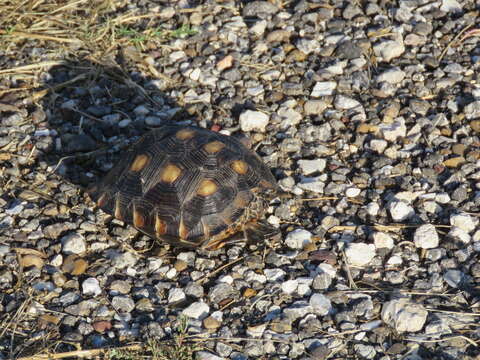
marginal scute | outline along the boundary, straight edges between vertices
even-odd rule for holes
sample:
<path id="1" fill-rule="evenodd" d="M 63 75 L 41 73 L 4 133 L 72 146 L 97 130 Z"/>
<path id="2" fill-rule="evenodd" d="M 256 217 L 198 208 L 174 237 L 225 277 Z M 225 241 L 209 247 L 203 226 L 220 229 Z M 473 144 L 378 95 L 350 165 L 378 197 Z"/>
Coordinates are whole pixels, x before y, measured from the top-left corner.
<path id="1" fill-rule="evenodd" d="M 181 219 L 179 226 L 179 237 L 182 239 L 187 239 L 188 237 L 188 230 L 184 224 L 183 219 Z"/>
<path id="2" fill-rule="evenodd" d="M 173 183 L 180 175 L 182 171 L 179 167 L 173 164 L 168 164 L 163 170 L 161 173 L 161 181 L 162 181 L 166 183 Z"/>
<path id="3" fill-rule="evenodd" d="M 179 130 L 176 134 L 176 138 L 183 141 L 186 140 L 190 139 L 195 135 L 195 131 L 191 129 L 181 129 L 183 130 Z"/>
<path id="4" fill-rule="evenodd" d="M 231 163 L 231 168 L 238 174 L 243 175 L 247 173 L 248 171 L 248 164 L 242 160 L 236 160 Z"/>
<path id="5" fill-rule="evenodd" d="M 219 141 L 213 141 L 204 145 L 204 150 L 209 154 L 213 154 L 217 153 L 225 147 L 225 144 Z"/>
<path id="6" fill-rule="evenodd" d="M 144 227 L 145 223 L 145 218 L 143 214 L 135 207 L 134 206 L 133 215 L 133 223 L 135 227 L 140 228 Z"/>
<path id="7" fill-rule="evenodd" d="M 157 236 L 160 236 L 166 234 L 167 230 L 167 224 L 157 215 L 156 214 L 155 221 L 155 231 Z"/>
<path id="8" fill-rule="evenodd" d="M 203 236 L 204 238 L 208 238 L 210 235 L 210 229 L 207 223 L 203 220 L 201 220 L 203 231 Z"/>
<path id="9" fill-rule="evenodd" d="M 117 194 L 115 202 L 115 206 L 114 213 L 115 218 L 116 218 L 123 221 L 122 211 L 121 207 L 120 198 L 120 194 Z"/>
<path id="10" fill-rule="evenodd" d="M 275 186 L 273 184 L 266 180 L 262 179 L 259 184 L 263 188 L 269 188 L 273 189 Z"/>
<path id="11" fill-rule="evenodd" d="M 97 202 L 97 206 L 101 208 L 106 204 L 107 199 L 107 195 L 108 194 L 104 193 L 98 198 Z"/>
<path id="12" fill-rule="evenodd" d="M 211 195 L 217 191 L 217 184 L 211 180 L 207 179 L 206 179 L 201 182 L 197 191 L 197 194 L 201 196 L 207 196 Z"/>
<path id="13" fill-rule="evenodd" d="M 130 167 L 130 171 L 136 172 L 140 171 L 147 165 L 150 160 L 150 158 L 148 155 L 144 154 L 139 154 L 141 155 L 137 155 L 132 164 Z"/>

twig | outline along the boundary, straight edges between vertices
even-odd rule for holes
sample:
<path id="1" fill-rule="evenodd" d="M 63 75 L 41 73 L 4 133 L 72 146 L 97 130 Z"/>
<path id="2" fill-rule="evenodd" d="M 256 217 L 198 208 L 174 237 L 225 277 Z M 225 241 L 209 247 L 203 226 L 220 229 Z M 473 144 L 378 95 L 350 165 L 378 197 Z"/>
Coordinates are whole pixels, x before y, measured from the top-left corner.
<path id="1" fill-rule="evenodd" d="M 82 41 L 78 39 L 63 38 L 46 35 L 31 33 L 19 32 L 15 31 L 11 33 L 8 33 L 5 31 L 0 30 L 0 35 L 2 34 L 12 36 L 10 37 L 15 37 L 31 39 L 47 40 L 65 43 L 78 43 Z"/>
<path id="2" fill-rule="evenodd" d="M 32 94 L 32 98 L 35 100 L 42 98 L 46 95 L 47 95 L 49 91 L 56 91 L 61 89 L 75 82 L 83 80 L 88 77 L 92 73 L 88 72 L 79 75 L 74 78 L 53 86 L 47 89 L 39 90 Z"/>
<path id="3" fill-rule="evenodd" d="M 457 336 L 453 336 L 440 339 L 432 340 L 428 340 L 409 338 L 405 338 L 405 340 L 414 342 L 427 343 L 435 343 L 439 342 L 448 341 L 455 339 L 460 338 L 468 342 L 472 345 L 476 347 L 478 346 L 478 343 L 471 339 L 467 337 L 460 335 L 455 335 Z"/>
<path id="4" fill-rule="evenodd" d="M 247 256 L 244 256 L 222 266 L 211 272 L 210 272 L 203 277 L 197 280 L 198 283 L 202 284 L 210 278 L 222 271 L 226 268 L 236 264 L 247 258 Z"/>
<path id="5" fill-rule="evenodd" d="M 324 197 L 308 198 L 304 198 L 298 200 L 300 201 L 314 201 L 331 200 L 338 200 L 338 197 L 332 196 L 326 196 Z"/>
<path id="6" fill-rule="evenodd" d="M 443 58 L 452 45 L 460 38 L 462 34 L 463 34 L 474 25 L 473 23 L 468 25 L 464 28 L 456 35 L 452 41 L 448 43 L 445 49 L 443 50 L 438 59 L 439 63 Z"/>
<path id="7" fill-rule="evenodd" d="M 145 347 L 142 345 L 136 344 L 127 346 L 114 348 L 93 349 L 87 350 L 79 350 L 54 354 L 42 354 L 30 356 L 25 357 L 17 358 L 17 360 L 47 360 L 62 359 L 71 357 L 76 358 L 92 358 L 103 354 L 108 351 L 114 350 L 127 351 L 141 351 Z"/>
<path id="8" fill-rule="evenodd" d="M 3 74 L 17 73 L 27 71 L 31 71 L 39 69 L 45 67 L 51 67 L 65 64 L 65 60 L 60 60 L 58 61 L 46 61 L 35 64 L 26 65 L 8 69 L 2 70 L 0 70 L 0 75 Z"/>
<path id="9" fill-rule="evenodd" d="M 463 315 L 468 316 L 472 316 L 477 317 L 475 316 L 480 316 L 480 313 L 470 313 L 466 312 L 452 311 L 442 310 L 430 308 L 426 308 L 426 310 L 434 312 L 437 312 L 449 314 Z"/>
<path id="10" fill-rule="evenodd" d="M 355 282 L 351 273 L 350 267 L 347 260 L 346 255 L 343 249 L 342 248 L 342 253 L 345 265 L 345 268 L 349 282 L 351 288 L 358 289 L 358 287 Z"/>

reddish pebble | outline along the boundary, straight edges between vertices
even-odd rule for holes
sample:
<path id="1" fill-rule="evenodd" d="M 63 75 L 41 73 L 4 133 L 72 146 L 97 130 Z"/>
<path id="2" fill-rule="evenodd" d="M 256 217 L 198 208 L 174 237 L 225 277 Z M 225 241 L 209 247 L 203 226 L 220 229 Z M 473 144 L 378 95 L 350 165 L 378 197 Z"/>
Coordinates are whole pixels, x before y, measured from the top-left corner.
<path id="1" fill-rule="evenodd" d="M 316 250 L 318 251 L 314 251 L 309 254 L 309 257 L 311 261 L 319 261 L 327 263 L 331 265 L 335 265 L 336 263 L 336 256 L 331 251 L 325 250 Z"/>
<path id="2" fill-rule="evenodd" d="M 221 126 L 217 124 L 214 124 L 213 126 L 212 124 L 211 131 L 218 132 L 221 130 Z"/>
<path id="3" fill-rule="evenodd" d="M 96 332 L 103 333 L 106 331 L 111 329 L 112 327 L 112 326 L 111 322 L 107 321 L 96 321 L 98 322 L 94 322 L 92 325 Z"/>

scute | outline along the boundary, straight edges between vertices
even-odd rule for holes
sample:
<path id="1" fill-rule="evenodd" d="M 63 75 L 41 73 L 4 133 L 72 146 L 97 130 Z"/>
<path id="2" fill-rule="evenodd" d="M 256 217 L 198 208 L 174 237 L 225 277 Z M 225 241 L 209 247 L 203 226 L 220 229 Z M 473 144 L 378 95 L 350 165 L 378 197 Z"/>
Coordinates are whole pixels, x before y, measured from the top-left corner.
<path id="1" fill-rule="evenodd" d="M 118 218 L 132 225 L 149 236 L 181 246 L 205 246 L 211 242 L 218 243 L 226 236 L 239 230 L 243 223 L 258 215 L 259 203 L 263 204 L 258 190 L 277 186 L 272 174 L 259 157 L 248 149 L 237 139 L 201 128 L 182 126 L 164 126 L 145 135 L 134 144 L 107 176 L 92 188 L 90 195 L 100 208 Z"/>

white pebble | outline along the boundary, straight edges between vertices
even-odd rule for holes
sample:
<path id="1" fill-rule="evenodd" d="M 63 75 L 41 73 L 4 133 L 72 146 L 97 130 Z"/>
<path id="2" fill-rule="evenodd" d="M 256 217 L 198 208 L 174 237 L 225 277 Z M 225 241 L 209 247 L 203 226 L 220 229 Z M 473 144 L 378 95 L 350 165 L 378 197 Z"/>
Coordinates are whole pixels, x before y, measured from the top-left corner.
<path id="1" fill-rule="evenodd" d="M 286 273 L 284 270 L 277 268 L 275 269 L 265 269 L 264 271 L 265 277 L 266 275 L 267 280 L 273 282 L 281 280 L 285 277 Z"/>
<path id="2" fill-rule="evenodd" d="M 288 280 L 282 283 L 281 287 L 283 292 L 290 295 L 291 294 L 292 294 L 296 291 L 298 286 L 298 281 L 295 279 L 291 279 L 293 280 Z"/>
<path id="3" fill-rule="evenodd" d="M 329 82 L 317 82 L 314 87 L 311 94 L 312 97 L 320 97 L 332 95 L 337 86 L 337 83 L 332 81 L 327 81 Z"/>
<path id="4" fill-rule="evenodd" d="M 172 267 L 172 268 L 167 271 L 165 275 L 168 279 L 174 279 L 177 274 L 178 273 L 176 269 Z"/>
<path id="5" fill-rule="evenodd" d="M 390 213 L 393 220 L 396 221 L 403 221 L 407 219 L 415 214 L 414 211 L 413 207 L 401 201 L 392 201 L 389 206 Z"/>
<path id="6" fill-rule="evenodd" d="M 414 242 L 416 247 L 426 249 L 434 248 L 438 247 L 439 241 L 438 234 L 434 225 L 430 224 L 424 224 L 416 229 L 414 236 Z"/>
<path id="7" fill-rule="evenodd" d="M 321 172 L 325 169 L 326 165 L 326 160 L 324 159 L 317 159 L 313 160 L 299 160 L 298 163 L 303 175 L 309 175 L 316 172 Z"/>
<path id="8" fill-rule="evenodd" d="M 348 97 L 344 95 L 337 95 L 335 98 L 334 104 L 336 109 L 345 110 L 349 110 L 358 107 L 362 107 L 361 103 L 357 100 L 353 98 Z"/>
<path id="9" fill-rule="evenodd" d="M 394 67 L 383 72 L 379 75 L 377 76 L 376 81 L 379 82 L 387 82 L 393 84 L 397 84 L 401 82 L 405 77 L 405 72 L 403 72 L 400 68 L 396 67 Z"/>
<path id="10" fill-rule="evenodd" d="M 345 194 L 347 197 L 352 198 L 357 197 L 361 192 L 362 191 L 358 188 L 354 187 L 349 187 L 351 188 L 347 188 Z"/>
<path id="11" fill-rule="evenodd" d="M 186 296 L 183 290 L 179 288 L 173 288 L 169 290 L 168 299 L 168 303 L 175 303 L 183 301 L 186 299 Z"/>
<path id="12" fill-rule="evenodd" d="M 442 0 L 442 5 L 440 6 L 440 10 L 447 13 L 449 12 L 452 13 L 457 13 L 462 11 L 462 4 L 455 0 Z"/>
<path id="13" fill-rule="evenodd" d="M 404 53 L 405 49 L 401 36 L 398 36 L 398 40 L 389 40 L 380 42 L 373 46 L 373 48 L 375 55 L 381 57 L 385 62 L 389 62 L 393 59 L 398 57 Z"/>
<path id="14" fill-rule="evenodd" d="M 262 324 L 254 326 L 249 326 L 246 331 L 247 335 L 254 338 L 261 338 L 268 324 L 266 323 L 264 324 Z"/>
<path id="15" fill-rule="evenodd" d="M 376 216 L 378 213 L 380 209 L 380 206 L 375 202 L 371 202 L 366 206 L 366 210 L 369 215 L 372 216 Z"/>
<path id="16" fill-rule="evenodd" d="M 469 215 L 464 213 L 459 213 L 461 214 L 456 214 L 451 216 L 450 219 L 450 223 L 452 226 L 456 226 L 469 233 L 473 231 L 476 227 L 478 223 L 478 220 Z"/>
<path id="17" fill-rule="evenodd" d="M 292 249 L 303 249 L 307 244 L 311 243 L 312 234 L 308 231 L 303 229 L 296 229 L 287 234 L 285 241 L 286 245 Z"/>
<path id="18" fill-rule="evenodd" d="M 312 309 L 315 314 L 323 316 L 327 315 L 331 312 L 333 308 L 331 302 L 329 298 L 321 294 L 315 293 L 310 297 L 309 304 L 312 308 Z"/>
<path id="19" fill-rule="evenodd" d="M 347 259 L 348 263 L 354 266 L 362 266 L 366 265 L 373 259 L 376 254 L 375 247 L 373 244 L 359 243 L 352 243 L 348 245 L 348 246 L 345 252 Z"/>
<path id="20" fill-rule="evenodd" d="M 241 114 L 239 120 L 242 131 L 247 132 L 252 131 L 265 132 L 267 126 L 269 121 L 269 117 L 268 115 L 258 111 L 247 110 Z"/>
<path id="21" fill-rule="evenodd" d="M 89 295 L 97 296 L 97 295 L 101 294 L 102 290 L 99 284 L 99 282 L 96 278 L 90 277 L 85 280 L 82 284 L 82 292 L 83 294 L 88 296 Z"/>
<path id="22" fill-rule="evenodd" d="M 380 154 L 384 152 L 384 151 L 388 145 L 388 142 L 382 139 L 374 139 L 370 141 L 370 148 Z"/>
<path id="23" fill-rule="evenodd" d="M 394 246 L 394 241 L 392 237 L 388 234 L 383 232 L 374 232 L 373 235 L 374 244 L 377 249 L 382 248 L 392 249 Z"/>
<path id="24" fill-rule="evenodd" d="M 468 232 L 461 228 L 456 226 L 453 226 L 450 230 L 448 234 L 449 237 L 453 239 L 458 240 L 464 243 L 465 244 L 467 244 L 471 242 L 471 237 Z"/>
<path id="25" fill-rule="evenodd" d="M 182 311 L 182 315 L 195 319 L 200 320 L 202 320 L 208 316 L 210 310 L 209 306 L 206 303 L 202 302 L 194 302 Z"/>
<path id="26" fill-rule="evenodd" d="M 258 36 L 264 35 L 263 34 L 268 24 L 266 20 L 259 20 L 261 21 L 257 21 L 253 26 L 249 28 L 249 32 Z"/>
<path id="27" fill-rule="evenodd" d="M 17 204 L 12 207 L 6 210 L 5 211 L 6 214 L 11 215 L 17 215 L 23 211 L 24 207 L 22 204 Z"/>
<path id="28" fill-rule="evenodd" d="M 397 265 L 401 265 L 403 262 L 402 258 L 401 257 L 397 255 L 393 255 L 387 260 L 387 264 L 393 266 Z"/>
<path id="29" fill-rule="evenodd" d="M 223 275 L 218 278 L 217 282 L 222 283 L 228 284 L 231 285 L 233 284 L 233 277 L 232 277 L 229 275 Z"/>
<path id="30" fill-rule="evenodd" d="M 380 126 L 380 130 L 382 135 L 385 140 L 395 142 L 398 138 L 402 138 L 406 136 L 406 131 L 407 131 L 405 123 L 405 120 L 402 118 L 400 118 L 394 122 L 390 124 L 383 124 Z"/>
<path id="31" fill-rule="evenodd" d="M 58 254 L 54 256 L 50 262 L 50 266 L 51 265 L 55 267 L 60 267 L 63 263 L 63 256 L 60 254 Z"/>
<path id="32" fill-rule="evenodd" d="M 383 321 L 393 327 L 399 332 L 415 332 L 420 331 L 425 323 L 428 313 L 420 304 L 411 303 L 409 299 L 405 298 L 400 298 L 388 302 L 384 304 L 381 315 Z"/>
<path id="33" fill-rule="evenodd" d="M 448 193 L 437 193 L 435 197 L 435 201 L 438 203 L 444 204 L 448 204 L 451 200 L 450 195 L 449 197 Z"/>

